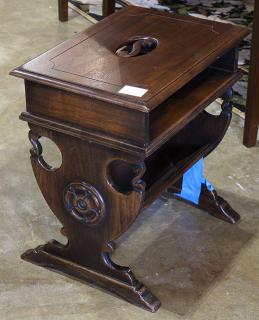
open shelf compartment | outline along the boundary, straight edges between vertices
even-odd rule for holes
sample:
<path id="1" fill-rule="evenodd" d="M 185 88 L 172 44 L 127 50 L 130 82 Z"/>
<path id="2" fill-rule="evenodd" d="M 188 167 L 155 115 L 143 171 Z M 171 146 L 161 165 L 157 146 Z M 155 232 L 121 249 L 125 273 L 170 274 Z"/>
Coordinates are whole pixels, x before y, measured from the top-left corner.
<path id="1" fill-rule="evenodd" d="M 227 88 L 232 86 L 241 76 L 241 72 L 238 71 L 233 73 L 224 70 L 211 67 L 205 70 L 163 103 L 150 113 L 149 122 L 149 139 L 148 154 L 150 154 L 168 140 L 186 125 L 190 121 L 195 118 L 198 114 L 217 98 L 221 96 Z"/>
<path id="2" fill-rule="evenodd" d="M 143 178 L 146 184 L 145 197 L 145 206 L 152 202 L 157 196 L 178 179 L 196 162 L 201 158 L 204 157 L 214 149 L 224 136 L 231 119 L 231 111 L 224 110 L 218 115 L 213 115 L 205 111 L 200 113 L 190 122 L 162 146 L 145 159 L 146 171 Z"/>

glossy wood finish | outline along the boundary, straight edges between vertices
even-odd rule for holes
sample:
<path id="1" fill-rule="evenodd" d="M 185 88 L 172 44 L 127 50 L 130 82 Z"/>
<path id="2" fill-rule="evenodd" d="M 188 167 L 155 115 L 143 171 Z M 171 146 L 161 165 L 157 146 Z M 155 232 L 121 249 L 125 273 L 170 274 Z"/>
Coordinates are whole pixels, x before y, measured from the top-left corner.
<path id="1" fill-rule="evenodd" d="M 67 246 L 53 241 L 35 250 L 30 250 L 22 255 L 23 259 L 51 268 L 58 269 L 73 276 L 79 276 L 83 280 L 90 280 L 105 289 L 114 290 L 116 294 L 135 304 L 152 311 L 156 310 L 161 303 L 137 280 L 131 270 L 127 267 L 118 266 L 111 261 L 109 256 L 114 248 L 113 241 L 126 231 L 136 218 L 141 209 L 144 193 L 144 184 L 140 179 L 144 171 L 141 157 L 130 156 L 126 153 L 105 147 L 101 145 L 70 137 L 68 140 L 65 134 L 57 132 L 41 127 L 30 125 L 29 137 L 33 147 L 31 151 L 31 160 L 34 173 L 42 193 L 49 206 L 63 225 L 62 233 L 68 238 Z M 107 166 L 117 159 L 127 162 L 134 171 L 131 192 L 127 194 L 117 192 L 107 181 Z M 47 137 L 56 143 L 62 154 L 62 164 L 60 168 L 56 169 L 49 168 L 44 162 L 41 154 L 42 150 L 39 140 L 41 136 Z"/>
<path id="2" fill-rule="evenodd" d="M 220 71 L 216 69 L 209 69 L 202 73 L 191 81 L 150 113 L 149 139 L 150 145 L 150 149 L 155 149 L 157 145 L 160 146 L 162 141 L 163 142 L 167 141 L 169 137 L 175 134 L 191 120 L 195 118 L 205 107 L 223 94 L 227 87 L 231 87 L 241 76 L 241 72 L 229 73 Z"/>
<path id="3" fill-rule="evenodd" d="M 257 139 L 257 135 L 259 123 L 259 5 L 258 1 L 255 1 L 254 16 L 253 27 L 253 31 L 251 51 L 250 67 L 249 76 L 248 91 L 247 100 L 245 121 L 243 142 L 245 146 L 250 147 L 255 146 Z"/>
<path id="4" fill-rule="evenodd" d="M 222 95 L 225 88 L 230 86 L 242 75 L 238 72 L 232 74 L 213 69 L 204 72 L 151 112 L 150 114 L 126 108 L 121 108 L 113 104 L 92 99 L 53 88 L 29 81 L 25 81 L 27 109 L 27 112 L 44 116 L 47 122 L 48 117 L 60 121 L 65 121 L 69 118 L 70 128 L 72 123 L 74 128 L 79 130 L 83 127 L 97 137 L 103 140 L 112 140 L 122 147 L 134 149 L 137 151 L 142 152 L 147 156 L 151 154 L 165 143 L 172 135 L 177 133 L 182 128 L 191 120 L 197 116 L 207 105 L 218 97 Z M 113 117 L 107 123 L 107 119 L 112 111 Z M 43 99 L 48 95 L 48 99 Z M 79 108 L 84 104 L 84 108 Z"/>
<path id="5" fill-rule="evenodd" d="M 259 58 L 258 59 L 259 51 L 259 21 L 259 5 L 255 2 L 254 16 L 253 35 L 253 40 L 251 48 L 251 66 L 249 76 L 248 95 L 246 109 L 246 114 L 244 130 L 244 135 L 243 142 L 245 146 L 250 147 L 255 146 L 257 139 L 257 135 L 259 123 L 259 101 L 258 92 L 256 84 L 259 78 L 259 68 L 258 64 Z M 68 0 L 59 0 L 59 18 L 62 22 L 68 20 Z M 105 17 L 115 12 L 115 1 L 111 0 L 103 0 L 103 16 Z"/>
<path id="6" fill-rule="evenodd" d="M 181 16 L 138 7 L 127 7 L 114 14 L 49 51 L 39 57 L 15 70 L 15 75 L 38 82 L 100 99 L 111 101 L 116 104 L 123 104 L 124 107 L 133 108 L 146 112 L 150 111 L 161 103 L 225 53 L 238 44 L 243 37 L 248 34 L 248 29 L 211 21 L 198 19 L 188 16 Z M 145 54 L 129 58 L 123 58 L 115 54 L 117 49 L 134 37 L 143 35 L 155 38 L 159 43 L 155 49 Z M 149 90 L 141 97 L 135 97 L 131 95 L 126 95 L 118 92 L 126 85 L 143 88 Z M 174 30 L 174 38 L 172 34 L 168 30 Z"/>
<path id="7" fill-rule="evenodd" d="M 19 118 L 28 122 L 30 129 L 29 138 L 32 145 L 31 156 L 32 167 L 40 189 L 47 203 L 63 226 L 61 232 L 69 241 L 64 245 L 54 241 L 23 253 L 23 259 L 68 275 L 103 288 L 136 305 L 153 312 L 159 308 L 160 302 L 134 275 L 130 268 L 114 264 L 111 259 L 115 240 L 129 228 L 143 208 L 147 206 L 171 185 L 176 183 L 194 163 L 211 152 L 223 138 L 231 119 L 230 87 L 241 76 L 236 67 L 237 61 L 236 46 L 243 36 L 247 34 L 246 29 L 188 17 L 182 17 L 136 7 L 130 7 L 119 12 L 12 72 L 11 74 L 25 78 L 26 110 Z M 61 151 L 62 161 L 60 168 L 53 168 L 45 162 L 40 140 L 42 136 L 51 139 Z M 201 205 L 221 218 L 225 208 L 217 194 L 206 194 L 204 189 Z M 135 97 L 117 92 L 125 85 L 147 88 L 148 92 L 141 97 Z M 204 111 L 208 104 L 223 95 L 222 111 L 218 117 Z M 156 37 L 159 46 L 154 46 L 151 37 Z M 162 26 L 157 32 L 157 25 Z"/>
<path id="8" fill-rule="evenodd" d="M 175 138 L 179 143 L 190 146 L 199 145 L 206 139 L 206 146 L 203 152 L 204 157 L 214 150 L 223 138 L 232 118 L 232 103 L 231 101 L 233 94 L 232 90 L 230 88 L 223 97 L 222 110 L 221 114 L 218 116 L 211 115 L 204 111 L 194 120 L 185 127 L 183 131 L 184 138 L 181 137 Z M 215 217 L 230 223 L 233 224 L 237 223 L 240 219 L 239 214 L 230 206 L 228 202 L 217 194 L 216 190 L 209 190 L 206 184 L 201 184 L 201 191 L 197 205 L 176 195 L 181 193 L 182 185 L 182 178 L 173 183 L 166 191 L 179 200 L 186 202 L 201 209 L 206 211 L 209 214 Z M 206 123 L 206 127 L 202 129 L 203 123 Z M 194 137 L 193 132 L 199 131 Z"/>
<path id="9" fill-rule="evenodd" d="M 209 214 L 217 218 L 227 222 L 231 224 L 236 224 L 240 219 L 240 215 L 230 206 L 228 202 L 217 194 L 216 190 L 209 190 L 204 183 L 201 188 L 201 192 L 199 197 L 199 201 L 197 205 L 176 195 L 181 192 L 181 188 L 178 187 L 179 182 L 175 183 L 177 184 L 171 186 L 167 191 L 168 193 L 178 200 L 189 204 L 205 211 Z"/>
<path id="10" fill-rule="evenodd" d="M 230 100 L 232 96 L 232 90 L 228 89 L 223 97 L 222 110 L 219 116 L 212 115 L 204 110 L 202 112 L 186 125 L 155 153 L 146 159 L 146 165 L 147 169 L 144 178 L 146 185 L 146 189 L 145 206 L 149 205 L 162 192 L 173 184 L 196 162 L 207 155 L 214 150 L 223 138 L 230 123 L 232 115 L 232 105 Z"/>
<path id="11" fill-rule="evenodd" d="M 101 101 L 80 95 L 66 92 L 66 91 L 45 86 L 41 84 L 26 81 L 25 85 L 26 91 L 27 112 L 37 114 L 54 119 L 62 121 L 69 119 L 69 123 L 77 127 L 85 127 L 97 135 L 101 135 L 105 137 L 111 136 L 113 139 L 117 138 L 118 142 L 123 140 L 132 144 L 143 147 L 146 141 L 145 124 L 145 118 L 146 114 L 137 110 L 131 110 L 127 108 L 122 108 L 110 102 Z M 107 120 L 113 113 L 113 117 L 108 121 Z M 47 95 L 49 99 L 44 99 Z"/>

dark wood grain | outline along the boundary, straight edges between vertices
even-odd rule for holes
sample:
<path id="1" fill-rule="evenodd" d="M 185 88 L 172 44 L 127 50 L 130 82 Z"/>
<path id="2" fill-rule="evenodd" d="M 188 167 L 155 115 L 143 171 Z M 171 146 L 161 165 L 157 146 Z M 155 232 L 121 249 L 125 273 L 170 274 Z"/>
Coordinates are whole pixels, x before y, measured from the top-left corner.
<path id="1" fill-rule="evenodd" d="M 195 78 L 171 97 L 150 113 L 150 122 L 149 133 L 150 145 L 147 154 L 149 154 L 164 142 L 174 134 L 175 134 L 189 122 L 193 119 L 209 104 L 222 95 L 225 89 L 233 85 L 241 76 L 241 72 L 231 73 L 227 73 L 217 70 L 206 70 L 204 73 Z"/>
<path id="2" fill-rule="evenodd" d="M 245 146 L 250 147 L 255 146 L 257 139 L 257 135 L 259 123 L 259 61 L 259 5 L 258 1 L 255 1 L 254 13 L 253 28 L 253 32 L 251 48 L 251 55 L 249 72 L 249 76 L 248 89 L 246 110 L 245 119 L 244 133 L 243 142 Z"/>
<path id="3" fill-rule="evenodd" d="M 178 200 L 186 203 L 192 206 L 196 207 L 205 211 L 209 214 L 217 218 L 227 222 L 231 224 L 236 224 L 240 220 L 240 216 L 230 205 L 225 199 L 219 196 L 216 190 L 209 190 L 204 183 L 201 187 L 201 192 L 199 197 L 198 204 L 195 204 L 176 195 L 181 193 L 181 188 L 178 187 L 179 182 L 177 181 L 176 183 L 168 188 L 167 192 L 171 195 Z"/>
<path id="4" fill-rule="evenodd" d="M 70 270 L 69 274 L 76 276 L 81 274 L 83 279 L 90 279 L 97 283 L 101 282 L 103 287 L 116 292 L 119 296 L 127 297 L 127 300 L 154 312 L 159 305 L 159 301 L 137 280 L 129 268 L 118 266 L 111 261 L 110 256 L 113 250 L 113 241 L 126 231 L 136 218 L 141 209 L 144 189 L 143 183 L 140 179 L 144 171 L 141 158 L 130 156 L 125 153 L 92 143 L 73 138 L 68 139 L 65 134 L 30 125 L 29 137 L 33 147 L 31 151 L 31 161 L 34 173 L 42 193 L 49 206 L 63 225 L 62 234 L 67 237 L 68 242 L 65 246 L 55 242 L 51 242 L 42 247 L 35 250 L 26 252 L 22 257 L 25 259 L 44 266 L 57 268 L 59 265 L 62 272 Z M 128 194 L 119 193 L 107 183 L 107 165 L 116 159 L 125 160 L 135 171 L 132 187 L 132 192 Z M 39 140 L 41 136 L 47 137 L 57 144 L 62 154 L 62 166 L 55 170 L 50 169 L 44 162 L 42 156 L 42 150 Z"/>
<path id="5" fill-rule="evenodd" d="M 223 138 L 231 121 L 232 113 L 231 114 L 232 106 L 230 100 L 232 96 L 232 92 L 229 88 L 223 97 L 222 110 L 219 116 L 212 115 L 205 111 L 200 112 L 192 121 L 187 124 L 159 149 L 150 156 L 146 158 L 146 165 L 147 169 L 144 178 L 146 186 L 145 206 L 149 205 L 155 198 L 183 175 L 193 164 L 213 151 Z"/>
<path id="6" fill-rule="evenodd" d="M 103 102 L 67 92 L 63 90 L 59 90 L 29 81 L 25 81 L 26 87 L 26 93 L 27 111 L 33 115 L 44 116 L 46 119 L 50 117 L 54 120 L 68 121 L 79 129 L 80 127 L 84 127 L 86 131 L 102 138 L 104 134 L 114 140 L 123 140 L 131 150 L 134 144 L 142 149 L 146 156 L 151 154 L 165 143 L 171 136 L 175 134 L 202 111 L 210 102 L 221 96 L 225 88 L 232 85 L 240 76 L 240 72 L 232 73 L 225 73 L 220 70 L 209 70 L 202 74 L 180 90 L 174 95 L 151 112 L 149 117 L 147 113 L 120 107 L 107 102 Z M 112 112 L 113 116 L 108 122 L 107 119 Z"/>
<path id="7" fill-rule="evenodd" d="M 115 105 L 110 102 L 105 102 L 75 94 L 33 82 L 25 81 L 27 112 L 62 121 L 67 121 L 71 124 L 83 127 L 88 131 L 98 135 L 106 135 L 133 145 L 144 146 L 146 142 L 146 133 L 145 126 L 147 125 L 146 118 L 146 113 L 136 110 L 132 110 Z M 110 118 L 111 113 L 112 117 Z"/>
<path id="8" fill-rule="evenodd" d="M 184 85 L 218 58 L 223 55 L 239 42 L 249 31 L 245 28 L 237 27 L 230 24 L 224 24 L 212 21 L 202 20 L 188 16 L 183 16 L 130 6 L 108 17 L 96 25 L 86 30 L 34 60 L 13 71 L 13 74 L 31 80 L 52 86 L 56 86 L 92 97 L 108 99 L 114 103 L 120 103 L 129 108 L 135 107 L 143 111 L 152 110 L 158 105 Z M 146 54 L 130 58 L 122 58 L 115 54 L 116 50 L 131 38 L 137 36 L 149 36 L 158 40 L 159 44 L 154 50 Z M 126 85 L 143 88 L 148 90 L 143 97 L 136 97 L 129 95 L 124 95 L 118 92 Z"/>
<path id="9" fill-rule="evenodd" d="M 246 29 L 224 24 L 133 7 L 129 7 L 116 13 L 21 67 L 10 73 L 25 79 L 26 109 L 19 118 L 28 122 L 30 129 L 29 138 L 32 145 L 31 162 L 38 185 L 47 203 L 62 225 L 61 233 L 68 239 L 66 246 L 54 240 L 44 245 L 27 251 L 22 255 L 23 259 L 103 288 L 136 305 L 153 312 L 159 308 L 160 302 L 134 275 L 129 267 L 115 265 L 111 257 L 115 248 L 114 241 L 130 227 L 142 210 L 152 202 L 173 183 L 179 180 L 193 164 L 216 148 L 224 136 L 231 120 L 231 86 L 241 76 L 236 67 L 237 63 L 236 46 L 247 33 Z M 57 145 L 62 155 L 62 165 L 58 168 L 53 168 L 44 160 L 44 151 L 39 137 L 47 137 Z M 221 219 L 226 207 L 215 194 L 207 194 L 203 192 L 203 205 Z M 124 84 L 149 89 L 143 97 L 135 97 L 117 92 Z M 223 95 L 222 111 L 217 117 L 204 110 L 213 100 Z"/>
<path id="10" fill-rule="evenodd" d="M 233 96 L 233 91 L 230 89 L 225 92 L 223 97 L 222 110 L 221 114 L 218 116 L 212 115 L 204 111 L 178 134 L 174 138 L 174 144 L 182 144 L 191 147 L 195 145 L 199 147 L 201 141 L 205 139 L 206 146 L 203 153 L 203 157 L 207 156 L 210 152 L 214 150 L 223 138 L 230 123 L 232 116 L 232 104 L 231 100 Z M 219 196 L 215 189 L 209 189 L 206 184 L 201 182 L 201 189 L 197 205 L 185 199 L 178 195 L 181 193 L 183 177 L 178 180 L 175 179 L 172 185 L 167 189 L 167 193 L 172 195 L 179 200 L 186 202 L 201 209 L 206 211 L 209 214 L 215 217 L 230 223 L 233 224 L 237 223 L 240 219 L 239 215 L 230 205 L 226 200 Z M 207 127 L 203 127 L 205 122 Z"/>

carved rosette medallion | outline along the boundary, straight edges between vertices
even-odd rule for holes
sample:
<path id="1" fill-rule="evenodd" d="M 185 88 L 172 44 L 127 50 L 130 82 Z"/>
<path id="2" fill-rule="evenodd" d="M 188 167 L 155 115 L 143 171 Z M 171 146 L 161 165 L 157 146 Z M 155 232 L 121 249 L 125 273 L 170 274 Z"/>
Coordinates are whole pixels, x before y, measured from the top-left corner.
<path id="1" fill-rule="evenodd" d="M 104 202 L 102 197 L 95 187 L 86 182 L 80 181 L 78 182 L 73 182 L 68 185 L 64 190 L 63 201 L 64 199 L 64 204 L 68 212 L 73 215 L 76 219 L 85 224 L 90 225 L 95 225 L 101 222 L 104 216 L 105 212 L 105 207 Z"/>

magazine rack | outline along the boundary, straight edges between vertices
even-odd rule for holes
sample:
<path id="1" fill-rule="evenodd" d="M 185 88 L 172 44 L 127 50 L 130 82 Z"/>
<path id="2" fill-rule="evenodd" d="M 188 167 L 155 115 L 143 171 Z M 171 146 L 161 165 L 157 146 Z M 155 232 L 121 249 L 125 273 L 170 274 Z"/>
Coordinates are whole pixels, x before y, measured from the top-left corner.
<path id="1" fill-rule="evenodd" d="M 69 240 L 65 246 L 54 240 L 24 253 L 22 258 L 41 266 L 56 270 L 106 289 L 132 303 L 151 311 L 157 311 L 161 302 L 140 282 L 136 279 L 130 268 L 114 264 L 110 257 L 114 249 L 114 240 L 127 230 L 144 207 L 148 205 L 167 189 L 178 190 L 181 177 L 194 164 L 213 150 L 223 138 L 231 119 L 231 86 L 241 77 L 237 67 L 237 45 L 249 30 L 239 27 L 185 16 L 181 16 L 135 7 L 127 7 L 22 66 L 13 70 L 11 74 L 25 79 L 26 99 L 26 110 L 19 118 L 28 122 L 30 128 L 29 137 L 32 144 L 31 163 L 40 189 L 51 209 L 63 225 L 62 232 Z M 239 218 L 238 214 L 215 192 L 202 188 L 199 206 L 212 214 L 234 224 Z M 39 137 L 47 137 L 56 143 L 62 154 L 62 165 L 58 168 L 53 168 L 45 162 Z M 218 117 L 210 114 L 203 110 L 218 97 L 223 97 L 222 111 Z"/>

